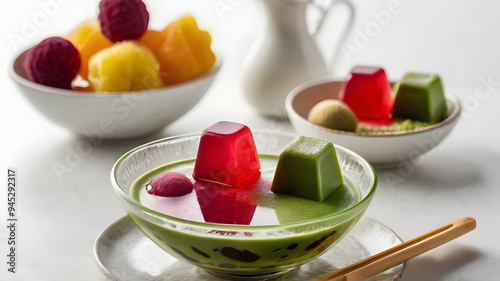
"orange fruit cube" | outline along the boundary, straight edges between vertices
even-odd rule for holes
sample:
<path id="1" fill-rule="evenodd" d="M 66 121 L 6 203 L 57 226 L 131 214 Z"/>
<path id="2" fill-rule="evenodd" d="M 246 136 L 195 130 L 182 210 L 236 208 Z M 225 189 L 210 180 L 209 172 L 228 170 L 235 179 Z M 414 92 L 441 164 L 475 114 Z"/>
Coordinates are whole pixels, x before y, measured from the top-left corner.
<path id="1" fill-rule="evenodd" d="M 210 45 L 212 39 L 210 34 L 206 31 L 200 30 L 196 21 L 193 16 L 186 16 L 171 23 L 163 31 L 148 30 L 139 40 L 154 52 L 160 64 L 160 69 L 159 74 L 165 85 L 169 85 L 183 82 L 199 76 L 209 71 L 215 63 L 215 55 L 211 49 Z"/>

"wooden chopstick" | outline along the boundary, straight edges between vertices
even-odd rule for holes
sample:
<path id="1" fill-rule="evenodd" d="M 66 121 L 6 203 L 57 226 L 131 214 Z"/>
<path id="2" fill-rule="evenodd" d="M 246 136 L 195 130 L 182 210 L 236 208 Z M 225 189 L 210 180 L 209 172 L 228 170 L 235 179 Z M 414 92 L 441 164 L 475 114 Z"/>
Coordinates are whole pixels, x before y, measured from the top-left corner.
<path id="1" fill-rule="evenodd" d="M 334 281 L 354 281 L 364 279 L 382 272 L 434 248 L 446 243 L 467 233 L 476 228 L 476 222 L 474 218 L 469 217 L 465 217 L 415 238 L 361 261 L 339 270 L 321 276 L 313 281 L 323 281 L 327 280 Z"/>

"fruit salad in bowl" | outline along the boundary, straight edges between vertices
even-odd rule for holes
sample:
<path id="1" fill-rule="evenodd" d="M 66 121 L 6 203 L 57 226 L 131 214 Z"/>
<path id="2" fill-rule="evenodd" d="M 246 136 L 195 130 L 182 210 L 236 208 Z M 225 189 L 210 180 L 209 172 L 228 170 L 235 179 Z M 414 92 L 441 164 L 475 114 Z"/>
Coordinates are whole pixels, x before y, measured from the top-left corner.
<path id="1" fill-rule="evenodd" d="M 11 76 L 30 103 L 49 119 L 77 134 L 88 136 L 97 135 L 104 139 L 118 139 L 138 137 L 160 130 L 183 115 L 198 103 L 210 87 L 221 67 L 221 60 L 212 49 L 212 38 L 210 33 L 202 29 L 195 18 L 190 15 L 181 16 L 172 22 L 166 23 L 163 29 L 158 30 L 149 28 L 149 13 L 145 4 L 140 0 L 102 0 L 99 4 L 99 15 L 83 22 L 67 34 L 46 38 L 14 59 L 10 71 Z"/>
<path id="2" fill-rule="evenodd" d="M 174 257 L 215 275 L 227 278 L 242 278 L 259 280 L 276 277 L 320 256 L 336 245 L 354 227 L 369 205 L 376 190 L 377 178 L 373 169 L 363 158 L 349 150 L 335 145 L 328 140 L 275 132 L 253 131 L 243 124 L 221 121 L 206 129 L 202 134 L 190 135 L 167 138 L 145 144 L 128 152 L 117 161 L 111 172 L 111 182 L 126 211 L 142 232 L 162 249 Z"/>
<path id="3" fill-rule="evenodd" d="M 411 72 L 395 83 L 389 83 L 383 68 L 368 66 L 354 67 L 349 78 L 343 82 L 327 76 L 300 85 L 290 92 L 286 100 L 286 110 L 292 124 L 298 133 L 310 136 L 326 138 L 358 153 L 375 166 L 395 166 L 406 163 L 412 165 L 419 162 L 421 156 L 434 148 L 444 140 L 458 122 L 461 110 L 460 102 L 451 95 L 445 93 L 440 77 L 436 74 Z"/>

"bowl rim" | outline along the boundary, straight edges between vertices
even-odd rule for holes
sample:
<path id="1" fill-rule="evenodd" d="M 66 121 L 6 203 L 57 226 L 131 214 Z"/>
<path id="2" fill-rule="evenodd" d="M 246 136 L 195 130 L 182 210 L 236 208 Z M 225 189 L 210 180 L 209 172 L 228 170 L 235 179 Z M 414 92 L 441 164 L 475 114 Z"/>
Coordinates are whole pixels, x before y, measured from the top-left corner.
<path id="1" fill-rule="evenodd" d="M 355 152 L 342 146 L 334 144 L 336 149 L 339 149 L 353 156 L 362 162 L 364 166 L 368 168 L 369 173 L 373 176 L 373 183 L 368 193 L 352 206 L 339 212 L 313 219 L 290 223 L 274 225 L 257 225 L 257 226 L 200 222 L 184 219 L 164 214 L 153 210 L 146 207 L 134 199 L 121 188 L 116 179 L 116 173 L 121 163 L 132 154 L 147 147 L 166 142 L 181 139 L 190 139 L 202 136 L 198 133 L 192 133 L 168 137 L 149 142 L 132 149 L 121 156 L 115 163 L 112 168 L 110 177 L 113 188 L 115 192 L 123 201 L 137 209 L 164 221 L 168 220 L 173 222 L 195 227 L 214 230 L 241 231 L 249 231 L 249 229 L 256 232 L 268 231 L 306 226 L 328 221 L 344 215 L 347 213 L 353 212 L 367 204 L 371 201 L 377 188 L 378 182 L 377 174 L 373 166 L 364 158 Z M 296 137 L 297 135 L 288 133 L 266 130 L 252 130 L 253 133 L 267 133 L 278 134 L 282 136 Z"/>
<path id="2" fill-rule="evenodd" d="M 387 137 L 398 137 L 425 133 L 432 130 L 446 126 L 457 121 L 461 114 L 462 109 L 460 103 L 456 97 L 448 93 L 445 93 L 445 98 L 447 102 L 453 105 L 453 107 L 446 118 L 438 123 L 416 129 L 401 131 L 373 132 L 353 132 L 331 129 L 311 123 L 296 112 L 293 106 L 293 102 L 296 96 L 305 90 L 314 87 L 325 84 L 334 83 L 340 83 L 345 81 L 328 76 L 326 77 L 321 77 L 304 83 L 294 88 L 287 96 L 285 102 L 285 106 L 290 119 L 291 120 L 295 120 L 307 126 L 313 127 L 316 130 L 322 131 L 330 134 L 347 135 L 345 136 L 374 138 Z"/>
<path id="3" fill-rule="evenodd" d="M 217 74 L 220 70 L 222 68 L 223 62 L 219 54 L 216 54 L 216 61 L 210 70 L 201 75 L 187 81 L 161 87 L 136 91 L 120 92 L 87 91 L 78 91 L 53 87 L 44 85 L 31 81 L 16 71 L 16 62 L 23 66 L 25 58 L 28 52 L 32 47 L 27 49 L 17 53 L 11 60 L 9 64 L 8 71 L 13 80 L 22 85 L 37 91 L 56 95 L 76 97 L 84 97 L 109 98 L 126 95 L 130 95 L 162 93 L 167 90 L 176 90 L 174 89 L 185 87 L 202 80 L 207 79 Z"/>

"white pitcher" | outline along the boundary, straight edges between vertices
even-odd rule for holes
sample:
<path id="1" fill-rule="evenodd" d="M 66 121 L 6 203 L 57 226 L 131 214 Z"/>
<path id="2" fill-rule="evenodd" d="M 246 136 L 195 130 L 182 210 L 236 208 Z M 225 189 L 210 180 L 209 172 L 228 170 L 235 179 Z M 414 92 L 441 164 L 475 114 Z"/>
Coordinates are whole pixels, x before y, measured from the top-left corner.
<path id="1" fill-rule="evenodd" d="M 263 29 L 258 35 L 248 54 L 244 64 L 242 81 L 245 98 L 260 114 L 271 117 L 286 117 L 284 106 L 286 95 L 295 87 L 302 83 L 315 78 L 328 75 L 328 66 L 314 39 L 316 33 L 321 27 L 328 12 L 337 4 L 344 3 L 350 12 L 349 19 L 343 34 L 351 27 L 354 16 L 354 8 L 348 0 L 332 0 L 328 6 L 324 7 L 313 0 L 261 0 L 266 14 L 266 23 Z M 317 26 L 311 34 L 307 26 L 306 13 L 308 6 L 318 9 L 321 13 Z"/>

